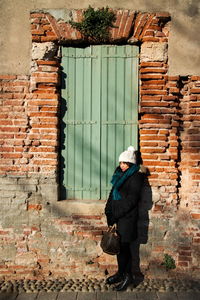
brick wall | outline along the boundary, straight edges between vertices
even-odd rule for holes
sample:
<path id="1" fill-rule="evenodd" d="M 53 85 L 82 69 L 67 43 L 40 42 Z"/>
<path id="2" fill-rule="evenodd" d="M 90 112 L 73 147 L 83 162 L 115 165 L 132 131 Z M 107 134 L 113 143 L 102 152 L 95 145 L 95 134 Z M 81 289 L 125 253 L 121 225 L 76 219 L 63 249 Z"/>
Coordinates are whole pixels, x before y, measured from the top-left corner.
<path id="1" fill-rule="evenodd" d="M 76 45 L 84 42 L 84 38 L 65 21 L 58 21 L 47 12 L 32 12 L 31 17 L 31 26 L 33 42 L 31 76 L 0 76 L 0 123 L 1 127 L 0 140 L 0 191 L 1 214 L 0 229 L 0 276 L 7 278 L 29 278 L 60 277 L 84 274 L 88 276 L 103 276 L 106 269 L 110 273 L 116 269 L 115 259 L 103 254 L 99 246 L 101 231 L 105 226 L 105 219 L 103 215 L 104 201 L 91 203 L 68 201 L 58 202 L 59 143 L 60 95 L 60 54 L 58 44 Z M 111 42 L 117 44 L 123 42 L 140 45 L 140 97 L 139 124 L 140 148 L 144 164 L 150 170 L 148 179 L 152 195 L 153 206 L 149 213 L 150 218 L 148 244 L 141 244 L 141 266 L 147 277 L 187 275 L 190 270 L 190 276 L 198 277 L 200 272 L 198 258 L 200 240 L 199 221 L 200 217 L 199 196 L 200 120 L 200 78 L 192 74 L 183 77 L 177 76 L 168 76 L 168 57 L 167 52 L 170 16 L 166 13 L 136 13 L 132 11 L 115 10 L 117 27 L 111 30 Z M 162 272 L 161 264 L 164 253 L 170 254 L 176 261 L 177 268 L 170 272 Z M 71 11 L 75 20 L 81 20 L 82 10 Z M 144 201 L 148 199 L 145 194 Z"/>
<path id="2" fill-rule="evenodd" d="M 196 76 L 189 76 L 183 77 L 175 76 L 171 77 L 165 75 L 166 70 L 161 63 L 141 63 L 142 68 L 141 71 L 151 73 L 151 69 L 157 67 L 156 74 L 160 75 L 159 79 L 148 76 L 148 79 L 141 74 L 141 107 L 140 112 L 141 116 L 140 127 L 140 144 L 144 164 L 148 167 L 150 172 L 149 181 L 152 188 L 154 204 L 151 213 L 150 239 L 148 245 L 153 247 L 148 249 L 154 266 L 149 273 L 159 274 L 158 269 L 154 269 L 156 264 L 160 261 L 163 253 L 167 253 L 176 259 L 177 268 L 176 273 L 190 269 L 194 276 L 198 276 L 199 268 L 198 256 L 199 250 L 199 218 L 200 220 L 199 208 L 199 128 L 199 83 L 200 78 Z M 149 257 L 146 263 L 149 264 Z"/>

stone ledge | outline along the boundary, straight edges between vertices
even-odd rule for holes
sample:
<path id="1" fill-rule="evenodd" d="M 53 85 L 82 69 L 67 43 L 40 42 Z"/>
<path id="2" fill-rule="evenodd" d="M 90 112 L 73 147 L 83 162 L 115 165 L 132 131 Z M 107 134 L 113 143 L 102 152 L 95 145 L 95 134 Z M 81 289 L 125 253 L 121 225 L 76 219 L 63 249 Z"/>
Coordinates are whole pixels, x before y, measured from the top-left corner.
<path id="1" fill-rule="evenodd" d="M 79 215 L 94 215 L 92 216 L 103 215 L 104 213 L 105 201 L 103 200 L 92 200 L 94 201 L 88 200 L 65 200 L 61 201 L 55 202 L 53 204 L 54 208 L 59 209 L 57 210 L 62 210 L 62 214 L 65 214 L 66 216 L 70 216 L 74 214 Z"/>

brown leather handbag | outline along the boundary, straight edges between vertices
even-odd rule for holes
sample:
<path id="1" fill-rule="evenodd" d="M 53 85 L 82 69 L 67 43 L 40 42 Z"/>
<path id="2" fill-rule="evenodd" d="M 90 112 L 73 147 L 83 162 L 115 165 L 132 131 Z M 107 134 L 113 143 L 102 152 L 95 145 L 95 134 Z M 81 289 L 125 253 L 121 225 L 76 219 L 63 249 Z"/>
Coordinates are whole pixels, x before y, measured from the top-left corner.
<path id="1" fill-rule="evenodd" d="M 103 251 L 104 252 L 110 255 L 115 255 L 119 254 L 120 250 L 120 238 L 117 232 L 116 231 L 116 227 L 114 224 L 112 227 L 110 226 L 107 231 L 103 232 L 103 233 L 100 245 Z"/>

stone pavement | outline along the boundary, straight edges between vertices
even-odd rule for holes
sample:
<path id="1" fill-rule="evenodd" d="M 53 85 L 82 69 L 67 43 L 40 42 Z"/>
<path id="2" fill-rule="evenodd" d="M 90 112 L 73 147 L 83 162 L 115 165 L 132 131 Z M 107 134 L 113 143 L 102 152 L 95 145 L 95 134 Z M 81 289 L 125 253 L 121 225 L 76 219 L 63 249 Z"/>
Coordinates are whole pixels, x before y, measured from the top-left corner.
<path id="1" fill-rule="evenodd" d="M 140 292 L 136 291 L 128 292 L 114 292 L 116 291 L 99 292 L 47 292 L 41 291 L 37 293 L 12 293 L 4 292 L 0 293 L 0 300 L 155 300 L 153 299 L 162 300 L 200 300 L 200 292 L 190 291 L 192 292 L 147 292 Z"/>
<path id="2" fill-rule="evenodd" d="M 135 279 L 134 283 L 127 288 L 127 291 L 121 292 L 116 292 L 113 286 L 106 285 L 105 278 L 100 279 L 94 278 L 76 278 L 72 279 L 59 278 L 61 279 L 35 280 L 10 280 L 8 281 L 0 280 L 0 300 L 155 300 L 153 299 L 162 300 L 200 300 L 200 281 L 191 279 L 148 279 L 143 280 L 142 278 Z"/>

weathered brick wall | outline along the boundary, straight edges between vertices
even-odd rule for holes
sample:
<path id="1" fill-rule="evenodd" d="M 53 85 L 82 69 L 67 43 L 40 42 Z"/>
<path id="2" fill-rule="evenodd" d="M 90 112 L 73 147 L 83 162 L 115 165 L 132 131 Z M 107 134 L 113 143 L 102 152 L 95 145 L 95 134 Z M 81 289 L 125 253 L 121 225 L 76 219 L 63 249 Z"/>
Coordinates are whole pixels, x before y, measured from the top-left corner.
<path id="1" fill-rule="evenodd" d="M 66 22 L 57 20 L 47 12 L 34 12 L 31 23 L 33 42 L 31 70 L 31 76 L 0 76 L 0 122 L 1 126 L 0 141 L 0 191 L 1 214 L 0 229 L 0 276 L 8 278 L 32 278 L 78 276 L 85 274 L 89 276 L 103 276 L 106 269 L 111 272 L 116 269 L 115 259 L 103 254 L 99 246 L 101 231 L 105 226 L 105 218 L 103 214 L 104 202 L 58 201 L 59 145 L 59 121 L 61 117 L 60 102 L 60 54 L 58 44 L 72 45 L 83 42 L 83 37 Z M 139 44 L 141 48 L 140 55 L 140 101 L 139 122 L 140 148 L 144 164 L 150 170 L 148 179 L 152 193 L 153 206 L 151 210 L 149 187 L 144 197 L 150 215 L 148 244 L 141 245 L 141 265 L 147 276 L 169 276 L 186 275 L 190 270 L 190 276 L 198 277 L 200 272 L 198 258 L 200 239 L 199 221 L 200 217 L 199 204 L 199 164 L 200 98 L 199 94 L 200 78 L 193 75 L 182 77 L 168 77 L 168 57 L 167 53 L 170 16 L 166 13 L 154 14 L 118 10 L 116 22 L 117 27 L 111 30 L 111 42 L 116 43 L 125 42 Z M 162 273 L 161 263 L 165 252 L 169 254 L 176 260 L 177 269 L 168 273 Z M 75 20 L 81 20 L 82 10 L 72 11 Z"/>
<path id="2" fill-rule="evenodd" d="M 197 276 L 199 271 L 199 244 L 200 240 L 199 223 L 200 216 L 199 212 L 199 157 L 199 134 L 200 128 L 199 117 L 199 82 L 200 78 L 196 76 L 190 76 L 182 77 L 176 76 L 170 77 L 165 75 L 166 71 L 164 65 L 158 62 L 151 63 L 141 63 L 141 107 L 140 112 L 141 116 L 140 125 L 140 142 L 142 155 L 144 164 L 148 167 L 150 172 L 149 181 L 152 188 L 154 204 L 151 213 L 151 222 L 148 246 L 147 263 L 148 264 L 150 255 L 153 264 L 150 274 L 154 271 L 154 274 L 160 275 L 159 264 L 162 259 L 163 253 L 167 253 L 176 259 L 177 268 L 176 273 L 189 269 Z M 143 76 L 145 72 L 153 74 L 155 72 L 158 76 Z"/>
<path id="3" fill-rule="evenodd" d="M 27 201 L 31 200 L 32 192 L 39 197 L 44 197 L 47 191 L 53 199 L 57 200 L 57 183 L 58 145 L 58 95 L 57 91 L 58 79 L 58 67 L 56 61 L 37 61 L 37 71 L 33 72 L 31 76 L 0 76 L 1 86 L 1 133 L 0 137 L 1 143 L 1 165 L 0 172 L 2 187 L 4 191 L 4 196 L 11 200 L 11 196 L 16 186 L 17 193 L 14 197 L 18 198 L 18 196 L 25 197 Z"/>

